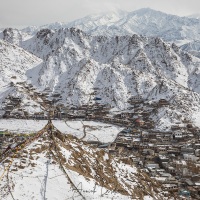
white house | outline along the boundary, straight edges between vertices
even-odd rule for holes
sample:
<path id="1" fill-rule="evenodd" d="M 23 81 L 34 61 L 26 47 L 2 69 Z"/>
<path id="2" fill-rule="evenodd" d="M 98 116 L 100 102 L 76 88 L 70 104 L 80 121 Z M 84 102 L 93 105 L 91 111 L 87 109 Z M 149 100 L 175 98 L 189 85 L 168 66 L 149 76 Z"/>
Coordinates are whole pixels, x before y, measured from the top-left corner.
<path id="1" fill-rule="evenodd" d="M 190 154 L 183 154 L 184 160 L 191 161 L 192 161 L 196 162 L 199 158 L 194 155 Z"/>
<path id="2" fill-rule="evenodd" d="M 173 138 L 175 139 L 179 139 L 183 138 L 183 135 L 181 131 L 175 131 L 172 135 Z"/>

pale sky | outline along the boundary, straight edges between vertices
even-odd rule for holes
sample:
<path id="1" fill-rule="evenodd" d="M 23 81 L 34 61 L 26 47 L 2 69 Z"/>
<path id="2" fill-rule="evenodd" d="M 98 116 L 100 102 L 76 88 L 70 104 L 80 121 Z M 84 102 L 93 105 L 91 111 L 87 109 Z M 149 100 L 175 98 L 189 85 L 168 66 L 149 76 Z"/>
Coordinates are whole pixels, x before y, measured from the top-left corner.
<path id="1" fill-rule="evenodd" d="M 0 0 L 0 28 L 5 27 L 21 27 L 35 25 L 42 25 L 55 22 L 69 22 L 76 19 L 81 18 L 87 15 L 113 10 L 119 9 L 127 11 L 133 11 L 138 9 L 147 7 L 164 12 L 181 16 L 185 16 L 193 14 L 200 13 L 200 0 Z"/>

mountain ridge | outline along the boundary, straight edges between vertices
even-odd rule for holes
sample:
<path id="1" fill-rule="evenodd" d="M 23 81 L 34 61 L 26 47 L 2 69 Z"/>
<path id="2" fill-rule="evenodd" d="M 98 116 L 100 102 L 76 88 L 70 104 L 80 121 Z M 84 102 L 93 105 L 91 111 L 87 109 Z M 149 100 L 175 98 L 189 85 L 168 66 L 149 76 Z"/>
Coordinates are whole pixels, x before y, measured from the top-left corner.
<path id="1" fill-rule="evenodd" d="M 64 104 L 65 106 L 70 105 L 80 106 L 84 104 L 95 104 L 95 96 L 101 98 L 100 104 L 109 104 L 122 110 L 130 107 L 128 101 L 131 97 L 139 95 L 147 101 L 159 101 L 161 98 L 169 100 L 175 98 L 171 103 L 175 105 L 175 112 L 171 109 L 166 108 L 164 113 L 170 112 L 173 116 L 177 111 L 187 118 L 184 110 L 187 110 L 190 117 L 198 116 L 199 109 L 199 94 L 200 90 L 199 77 L 199 70 L 200 60 L 183 51 L 173 43 L 172 45 L 165 43 L 162 39 L 151 37 L 146 37 L 137 35 L 108 37 L 104 36 L 92 36 L 76 28 L 66 28 L 52 31 L 48 29 L 41 30 L 32 38 L 28 41 L 28 45 L 24 45 L 27 51 L 41 57 L 43 62 L 36 66 L 26 71 L 25 76 L 30 83 L 41 92 L 48 91 L 49 96 L 59 93 L 61 98 L 58 103 Z M 163 126 L 169 128 L 168 122 L 165 119 Z M 181 106 L 175 103 L 183 101 L 185 105 Z M 159 117 L 152 114 L 151 118 L 155 120 Z M 90 95 L 95 93 L 94 88 L 99 88 L 95 95 Z M 160 126 L 161 121 L 157 121 L 157 127 Z M 170 118 L 171 124 L 174 120 Z M 163 116 L 165 117 L 169 114 Z"/>
<path id="2" fill-rule="evenodd" d="M 53 31 L 63 28 L 70 28 L 74 27 L 82 30 L 88 34 L 93 35 L 120 36 L 131 35 L 135 34 L 144 35 L 148 37 L 159 37 L 163 39 L 167 42 L 176 43 L 180 46 L 184 45 L 188 43 L 195 42 L 195 40 L 200 40 L 200 20 L 198 19 L 187 17 L 181 17 L 148 8 L 144 8 L 130 12 L 124 11 L 118 11 L 108 12 L 100 14 L 89 15 L 83 18 L 75 20 L 74 21 L 65 23 L 61 22 L 57 22 L 47 25 L 42 26 L 38 26 L 29 27 L 19 30 L 14 29 L 14 33 L 15 35 L 19 34 L 19 36 L 15 36 L 15 41 L 22 39 L 23 42 L 35 36 L 40 30 L 45 29 L 49 29 Z M 2 32 L 0 38 L 3 39 Z M 193 49 L 189 52 L 193 54 Z M 198 56 L 198 53 L 193 55 Z M 5 40 L 9 41 L 9 38 Z"/>

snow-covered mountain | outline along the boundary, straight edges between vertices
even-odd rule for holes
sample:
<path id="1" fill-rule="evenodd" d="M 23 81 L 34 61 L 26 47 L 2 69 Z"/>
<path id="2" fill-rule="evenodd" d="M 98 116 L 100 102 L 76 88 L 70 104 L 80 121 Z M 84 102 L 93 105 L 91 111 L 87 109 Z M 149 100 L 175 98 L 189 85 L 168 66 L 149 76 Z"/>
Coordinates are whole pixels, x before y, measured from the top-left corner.
<path id="1" fill-rule="evenodd" d="M 159 127 L 163 122 L 163 127 L 167 127 L 166 123 L 169 119 L 171 123 L 182 118 L 171 117 L 177 115 L 182 115 L 182 117 L 194 117 L 198 116 L 200 108 L 200 59 L 180 50 L 175 44 L 169 45 L 159 38 L 138 36 L 139 35 L 110 37 L 102 36 L 91 36 L 78 29 L 71 28 L 69 29 L 51 30 L 45 29 L 38 32 L 35 36 L 28 40 L 23 42 L 22 45 L 27 51 L 43 59 L 43 62 L 26 70 L 26 77 L 34 87 L 42 91 L 49 91 L 49 93 L 57 93 L 61 94 L 61 99 L 59 103 L 74 105 L 80 105 L 94 102 L 92 94 L 96 93 L 96 97 L 101 97 L 101 104 L 109 104 L 124 110 L 130 106 L 128 100 L 133 96 L 140 95 L 148 101 L 157 101 L 162 98 L 169 100 L 174 107 L 158 111 L 158 115 L 152 115 L 152 118 L 156 121 Z"/>
<path id="2" fill-rule="evenodd" d="M 184 43 L 187 41 L 199 40 L 200 36 L 200 20 L 198 19 L 186 17 L 181 17 L 174 15 L 168 14 L 148 8 L 145 8 L 131 12 L 121 11 L 122 10 L 117 11 L 104 13 L 93 15 L 88 16 L 68 23 L 56 23 L 39 27 L 35 27 L 31 32 L 31 27 L 26 28 L 20 31 L 32 34 L 37 30 L 46 29 L 44 28 L 50 29 L 69 28 L 74 27 L 83 30 L 83 31 L 93 35 L 105 35 L 110 36 L 131 35 L 136 34 L 148 36 L 160 37 L 166 41 Z"/>
<path id="3" fill-rule="evenodd" d="M 25 41 L 37 34 L 37 32 L 43 29 L 49 29 L 53 31 L 62 28 L 69 28 L 73 27 L 82 30 L 87 33 L 92 35 L 115 36 L 121 36 L 137 34 L 142 35 L 153 37 L 161 37 L 164 41 L 177 43 L 180 46 L 189 43 L 193 43 L 200 40 L 200 20 L 196 17 L 181 17 L 174 15 L 167 14 L 159 11 L 153 10 L 149 8 L 145 8 L 131 12 L 121 11 L 121 10 L 92 15 L 76 20 L 72 22 L 64 23 L 58 22 L 37 27 L 37 26 L 28 27 L 18 31 L 16 30 L 7 29 L 3 37 L 0 33 L 0 38 L 4 37 L 8 41 L 13 41 L 16 45 L 17 41 Z M 192 54 L 194 49 L 193 48 L 191 52 Z"/>
<path id="4" fill-rule="evenodd" d="M 39 107 L 39 104 L 32 100 L 26 93 L 22 91 L 22 88 L 17 86 L 18 83 L 23 82 L 27 82 L 26 72 L 34 67 L 39 65 L 42 61 L 42 60 L 30 53 L 19 47 L 10 43 L 0 40 L 0 114 L 2 114 L 5 112 L 1 112 L 4 110 L 3 105 L 3 101 L 10 96 L 19 97 L 23 99 L 23 102 L 21 102 L 21 106 L 23 106 L 28 112 L 32 112 L 38 109 Z M 34 104 L 38 108 L 33 108 Z"/>
<path id="5" fill-rule="evenodd" d="M 193 55 L 199 58 L 200 58 L 200 42 L 199 40 L 195 40 L 195 41 L 190 42 L 183 45 L 181 47 L 182 50 L 189 52 Z"/>
<path id="6" fill-rule="evenodd" d="M 118 11 L 96 15 L 92 15 L 72 22 L 67 24 L 63 25 L 63 27 L 75 27 L 80 29 L 90 34 L 95 35 L 105 35 L 109 36 L 122 35 L 129 35 L 136 34 L 148 36 L 159 37 L 163 39 L 164 41 L 177 43 L 180 47 L 181 46 L 188 43 L 194 43 L 200 39 L 200 22 L 199 15 L 192 16 L 188 17 L 181 17 L 174 15 L 167 14 L 159 11 L 154 10 L 147 8 L 142 9 L 138 10 L 132 12 Z M 199 55 L 199 51 L 195 53 L 195 49 L 191 48 L 190 52 L 194 55 Z"/>
<path id="7" fill-rule="evenodd" d="M 88 65 L 88 70 L 92 70 L 98 73 L 98 70 L 102 70 L 102 66 L 107 69 L 106 65 L 109 65 L 114 71 L 122 73 L 123 67 L 126 69 L 124 73 L 128 73 L 128 69 L 135 72 L 139 71 L 142 73 L 148 73 L 149 77 L 152 73 L 156 78 L 161 76 L 168 80 L 172 80 L 184 87 L 192 90 L 198 93 L 200 92 L 199 83 L 199 68 L 200 60 L 181 50 L 174 44 L 170 45 L 158 38 L 151 37 L 149 38 L 136 35 L 130 36 L 113 37 L 99 36 L 90 36 L 86 34 L 78 29 L 71 28 L 69 29 L 61 29 L 55 32 L 47 29 L 39 31 L 36 36 L 23 44 L 25 49 L 43 59 L 44 63 L 42 67 L 48 70 L 52 67 L 51 72 L 59 74 L 53 74 L 54 81 L 50 85 L 49 80 L 51 83 L 50 73 L 39 81 L 37 83 L 44 87 L 48 86 L 52 89 L 59 83 L 55 81 L 57 76 L 59 81 L 63 79 L 61 77 L 67 70 L 74 70 L 70 74 L 71 79 L 73 74 L 80 73 L 84 66 Z M 42 71 L 45 75 L 45 70 L 40 69 L 40 76 L 43 76 Z M 91 83 L 94 78 L 94 77 L 90 79 Z M 66 80 L 67 72 L 64 79 Z"/>
<path id="8" fill-rule="evenodd" d="M 67 24 L 68 27 L 76 27 L 91 34 L 96 35 L 127 35 L 138 34 L 142 35 L 160 37 L 167 41 L 172 41 L 174 42 L 179 41 L 199 39 L 200 35 L 200 20 L 194 19 L 167 14 L 162 12 L 153 10 L 148 8 L 138 10 L 131 12 L 115 12 L 106 14 L 90 16 L 84 18 Z"/>

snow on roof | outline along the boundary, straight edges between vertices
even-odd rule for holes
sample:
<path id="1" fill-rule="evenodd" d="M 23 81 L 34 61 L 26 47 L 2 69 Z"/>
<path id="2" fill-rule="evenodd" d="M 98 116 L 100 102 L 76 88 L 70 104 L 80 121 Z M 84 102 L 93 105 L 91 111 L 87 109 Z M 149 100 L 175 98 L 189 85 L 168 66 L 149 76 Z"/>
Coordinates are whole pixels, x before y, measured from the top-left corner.
<path id="1" fill-rule="evenodd" d="M 166 179 L 166 177 L 152 177 L 158 181 L 164 182 Z"/>

